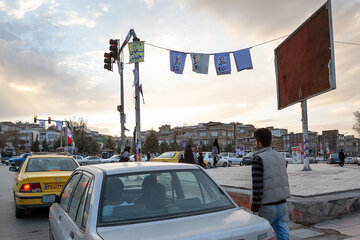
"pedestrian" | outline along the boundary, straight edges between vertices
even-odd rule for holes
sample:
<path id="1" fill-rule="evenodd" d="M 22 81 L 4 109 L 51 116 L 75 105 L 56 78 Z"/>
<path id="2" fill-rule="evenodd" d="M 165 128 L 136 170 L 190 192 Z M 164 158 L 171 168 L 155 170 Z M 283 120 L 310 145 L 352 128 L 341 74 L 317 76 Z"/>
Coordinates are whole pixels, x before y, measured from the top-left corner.
<path id="1" fill-rule="evenodd" d="M 198 161 L 198 165 L 199 165 L 204 168 L 205 168 L 205 166 L 203 154 L 200 150 L 199 152 Z"/>
<path id="2" fill-rule="evenodd" d="M 214 161 L 213 166 L 214 167 L 216 167 L 216 165 L 218 161 L 218 156 L 220 153 L 220 149 L 217 139 L 215 139 L 213 143 L 212 151 L 213 163 Z"/>
<path id="3" fill-rule="evenodd" d="M 344 165 L 345 155 L 343 150 L 342 148 L 338 155 L 340 162 L 340 166 L 343 167 Z"/>
<path id="4" fill-rule="evenodd" d="M 196 147 L 192 147 L 193 157 L 194 155 L 195 164 L 198 164 L 197 149 Z"/>
<path id="5" fill-rule="evenodd" d="M 185 148 L 184 157 L 184 162 L 186 163 L 195 164 L 195 161 L 192 149 L 191 144 L 187 144 Z"/>
<path id="6" fill-rule="evenodd" d="M 184 163 L 185 161 L 183 154 L 180 154 L 179 163 Z"/>
<path id="7" fill-rule="evenodd" d="M 289 221 L 288 210 L 286 203 L 286 199 L 290 197 L 290 191 L 286 166 L 286 161 L 283 155 L 275 151 L 270 147 L 272 139 L 272 133 L 266 128 L 260 128 L 255 131 L 254 134 L 256 145 L 256 150 L 253 155 L 252 166 L 252 205 L 251 210 L 256 214 L 268 220 L 272 226 L 276 234 L 278 240 L 289 240 L 289 229 L 288 225 Z"/>
<path id="8" fill-rule="evenodd" d="M 121 155 L 120 160 L 120 162 L 128 162 L 130 157 L 130 152 L 131 148 L 130 146 L 126 146 L 124 149 L 124 150 Z"/>
<path id="9" fill-rule="evenodd" d="M 151 157 L 151 155 L 148 151 L 147 153 L 147 161 L 150 161 Z"/>

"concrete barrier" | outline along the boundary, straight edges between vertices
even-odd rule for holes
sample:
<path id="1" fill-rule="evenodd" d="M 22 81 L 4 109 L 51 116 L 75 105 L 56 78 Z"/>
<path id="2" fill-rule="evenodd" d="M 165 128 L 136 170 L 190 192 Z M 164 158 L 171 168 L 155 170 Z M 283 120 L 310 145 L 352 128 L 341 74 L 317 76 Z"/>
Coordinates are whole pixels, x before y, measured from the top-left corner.
<path id="1" fill-rule="evenodd" d="M 360 210 L 360 191 L 345 191 L 347 192 L 342 192 L 330 194 L 318 195 L 306 197 L 293 196 L 287 200 L 287 204 L 289 211 L 289 216 L 290 220 L 296 223 L 307 224 L 314 224 L 326 219 L 334 219 L 353 212 Z M 251 197 L 251 191 L 244 189 L 227 186 L 222 186 L 237 205 L 251 210 L 251 205 L 250 201 Z"/>

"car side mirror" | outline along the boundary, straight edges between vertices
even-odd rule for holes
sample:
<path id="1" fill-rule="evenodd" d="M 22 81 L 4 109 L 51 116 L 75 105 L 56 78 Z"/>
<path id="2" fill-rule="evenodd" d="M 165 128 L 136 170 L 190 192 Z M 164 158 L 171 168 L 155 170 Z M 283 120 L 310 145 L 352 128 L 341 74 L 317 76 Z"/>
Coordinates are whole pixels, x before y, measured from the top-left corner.
<path id="1" fill-rule="evenodd" d="M 55 194 L 45 194 L 47 195 L 43 195 L 41 199 L 42 203 L 54 203 L 59 201 L 59 197 Z"/>
<path id="2" fill-rule="evenodd" d="M 18 171 L 18 168 L 15 166 L 11 166 L 10 168 L 9 166 L 9 171 L 16 172 Z"/>

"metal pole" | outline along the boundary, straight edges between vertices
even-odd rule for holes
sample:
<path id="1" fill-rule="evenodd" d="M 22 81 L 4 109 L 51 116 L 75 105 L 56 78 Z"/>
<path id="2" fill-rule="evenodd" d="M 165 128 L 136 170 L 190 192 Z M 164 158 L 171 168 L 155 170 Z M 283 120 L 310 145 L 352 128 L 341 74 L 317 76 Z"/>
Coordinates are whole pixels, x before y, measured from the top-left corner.
<path id="1" fill-rule="evenodd" d="M 124 150 L 125 146 L 125 123 L 124 104 L 124 94 L 123 75 L 123 69 L 124 69 L 122 60 L 118 59 L 117 62 L 120 78 L 120 100 L 121 98 L 120 106 L 121 106 L 119 111 L 120 113 L 121 132 L 121 152 Z"/>
<path id="2" fill-rule="evenodd" d="M 311 171 L 312 169 L 310 168 L 309 161 L 309 156 L 308 137 L 308 125 L 307 108 L 307 104 L 306 100 L 303 100 L 302 102 L 301 100 L 302 117 L 302 121 L 303 139 L 303 145 L 304 155 L 303 153 L 304 159 L 304 166 L 302 170 L 305 171 Z"/>
<path id="3" fill-rule="evenodd" d="M 136 62 L 135 65 L 135 69 L 137 73 L 138 77 L 138 80 L 135 86 L 135 92 L 136 104 L 135 108 L 136 112 L 136 142 L 137 140 L 135 147 L 136 145 L 136 153 L 140 153 L 141 149 L 141 134 L 140 115 L 140 106 L 139 87 L 140 78 L 139 69 L 139 63 Z M 136 38 L 134 38 L 133 41 L 136 42 L 140 41 L 140 39 Z"/>

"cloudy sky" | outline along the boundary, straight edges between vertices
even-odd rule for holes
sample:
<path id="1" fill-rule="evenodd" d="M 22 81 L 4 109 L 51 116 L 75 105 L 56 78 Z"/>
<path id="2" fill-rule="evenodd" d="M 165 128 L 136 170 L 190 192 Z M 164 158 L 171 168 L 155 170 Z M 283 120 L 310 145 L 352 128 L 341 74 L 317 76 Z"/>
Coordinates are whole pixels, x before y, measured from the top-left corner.
<path id="1" fill-rule="evenodd" d="M 149 43 L 180 51 L 209 53 L 231 51 L 246 48 L 273 39 L 290 34 L 323 4 L 325 0 L 228 0 L 224 1 L 210 0 L 140 0 L 103 1 L 86 0 L 1 0 L 0 5 L 0 121 L 15 121 L 32 122 L 34 114 L 41 118 L 65 119 L 85 118 L 90 128 L 107 134 L 120 135 L 120 117 L 115 107 L 120 103 L 119 88 L 119 77 L 116 66 L 114 72 L 103 70 L 103 53 L 108 50 L 109 38 L 123 39 L 132 27 L 140 39 Z M 231 122 L 240 122 L 258 127 L 271 126 L 288 129 L 295 132 L 301 132 L 301 112 L 300 103 L 277 111 L 276 83 L 274 61 L 274 50 L 284 39 L 250 49 L 254 69 L 237 72 L 232 56 L 232 74 L 217 77 L 212 56 L 209 65 L 209 74 L 205 75 L 192 72 L 190 59 L 188 55 L 183 76 L 169 72 L 169 51 L 145 45 L 145 62 L 140 63 L 140 81 L 143 85 L 145 104 L 141 104 L 141 130 L 155 129 L 164 124 L 169 124 L 173 127 L 212 121 Z M 308 100 L 309 130 L 318 131 L 339 129 L 340 133 L 353 134 L 352 126 L 354 122 L 353 112 L 360 110 L 360 46 L 335 43 L 335 56 L 337 89 Z M 360 43 L 360 0 L 332 0 L 334 40 Z M 127 116 L 126 128 L 133 129 L 135 124 L 133 76 L 133 64 L 126 64 L 124 73 L 125 81 L 125 109 Z M 124 61 L 128 62 L 128 50 L 126 46 Z"/>

